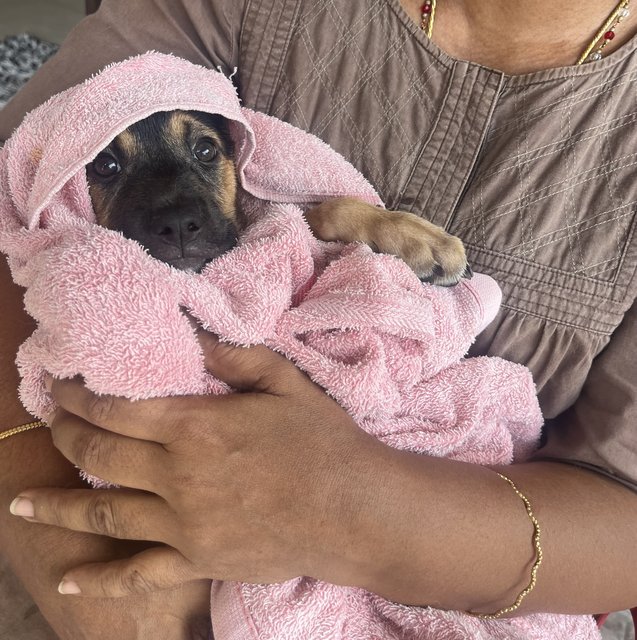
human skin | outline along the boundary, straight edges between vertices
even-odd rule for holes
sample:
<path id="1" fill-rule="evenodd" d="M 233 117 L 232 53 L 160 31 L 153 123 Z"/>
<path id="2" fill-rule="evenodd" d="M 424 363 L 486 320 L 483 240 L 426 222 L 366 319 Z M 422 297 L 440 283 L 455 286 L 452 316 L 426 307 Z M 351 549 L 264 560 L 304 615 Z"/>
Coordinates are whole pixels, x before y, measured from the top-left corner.
<path id="1" fill-rule="evenodd" d="M 590 42 L 604 21 L 617 4 L 617 0 L 563 0 L 557 3 L 546 0 L 527 2 L 518 0 L 438 0 L 432 40 L 453 58 L 469 60 L 511 75 L 517 75 L 555 67 L 572 65 Z M 611 53 L 632 37 L 637 29 L 637 16 L 633 15 L 622 23 L 613 40 L 605 49 L 605 54 Z M 420 21 L 422 0 L 400 0 L 406 11 L 416 22 Z"/>
<path id="2" fill-rule="evenodd" d="M 358 481 L 381 460 L 391 461 L 392 480 L 385 492 L 371 500 L 349 484 L 343 459 L 334 451 L 332 477 L 342 479 L 342 490 L 361 511 L 366 505 L 374 516 L 370 525 L 378 526 L 383 507 L 395 522 L 403 522 L 406 529 L 351 531 L 353 553 L 366 554 L 376 562 L 372 568 L 355 568 L 355 560 L 342 563 L 348 574 L 340 582 L 361 581 L 365 587 L 406 602 L 450 603 L 458 607 L 483 605 L 484 610 L 508 603 L 528 578 L 531 528 L 520 503 L 505 483 L 485 470 L 453 463 L 386 451 L 367 441 L 357 454 Z M 637 601 L 635 577 L 628 574 L 636 559 L 630 532 L 634 530 L 637 501 L 633 493 L 601 477 L 566 465 L 535 463 L 510 467 L 506 472 L 531 499 L 543 527 L 545 556 L 538 586 L 525 602 L 525 610 L 599 611 L 621 608 Z M 60 636 L 78 638 L 68 628 L 90 629 L 90 638 L 112 630 L 122 609 L 112 610 L 108 602 L 58 596 L 55 588 L 65 570 L 88 559 L 103 560 L 115 551 L 112 543 L 24 522 L 8 515 L 8 503 L 28 486 L 70 486 L 78 483 L 73 466 L 56 456 L 45 431 L 9 438 L 0 449 L 2 475 L 0 529 L 2 548 Z M 539 0 L 535 3 L 473 2 L 440 3 L 434 40 L 451 54 L 514 73 L 571 63 L 590 35 L 615 3 L 609 2 L 550 3 Z M 3 423 L 7 428 L 28 420 L 16 397 L 16 375 L 12 364 L 15 350 L 32 327 L 20 312 L 19 292 L 3 270 L 0 279 L 4 308 L 0 323 L 0 381 L 3 401 Z M 246 406 L 245 413 L 227 417 L 228 428 L 252 424 L 261 430 L 265 415 L 262 408 L 251 414 Z M 333 432 L 340 428 L 351 437 L 349 418 L 330 407 L 321 420 Z M 320 415 L 318 395 L 305 389 L 289 402 L 302 402 L 304 414 Z M 468 602 L 453 586 L 466 580 L 477 582 L 485 602 Z M 405 578 L 414 570 L 414 557 L 427 564 L 427 584 Z M 339 532 L 350 515 L 347 509 L 332 514 L 332 532 Z M 618 46 L 634 33 L 634 24 L 625 23 L 612 45 Z M 480 504 L 499 504 L 497 517 L 474 512 Z M 267 420 L 286 424 L 292 405 Z M 485 587 L 498 575 L 503 581 L 492 589 L 500 593 L 494 600 Z M 329 558 L 315 570 L 327 574 L 334 571 Z M 417 19 L 419 3 L 405 2 L 405 8 Z M 66 420 L 60 415 L 58 432 L 64 437 Z M 307 497 L 324 505 L 328 494 Z M 34 554 L 33 549 L 60 549 L 55 553 Z M 96 607 L 103 607 L 104 616 L 95 616 Z M 560 23 L 558 41 L 553 26 Z M 317 401 L 307 406 L 308 395 Z M 464 568 L 465 574 L 449 573 Z M 441 534 L 436 539 L 431 526 Z M 483 11 L 493 6 L 492 15 Z"/>
<path id="3" fill-rule="evenodd" d="M 52 391 L 61 408 L 51 420 L 54 443 L 68 459 L 94 474 L 139 491 L 113 492 L 44 490 L 23 492 L 22 508 L 34 504 L 34 520 L 115 537 L 157 541 L 164 544 L 127 561 L 85 567 L 66 573 L 67 584 L 78 584 L 84 596 L 124 596 L 141 589 L 163 588 L 201 577 L 254 582 L 276 582 L 304 574 L 338 584 L 363 587 L 399 603 L 488 612 L 511 604 L 529 581 L 529 567 L 533 559 L 532 526 L 519 497 L 489 468 L 393 450 L 360 430 L 346 413 L 291 363 L 264 347 L 240 348 L 222 344 L 209 334 L 200 334 L 208 371 L 240 391 L 229 396 L 150 400 L 138 402 L 91 394 L 79 381 L 54 381 Z M 630 606 L 637 599 L 636 552 L 632 543 L 637 518 L 633 491 L 595 474 L 558 463 L 534 462 L 501 469 L 526 493 L 541 524 L 544 561 L 537 587 L 525 601 L 520 613 L 543 611 L 579 613 Z M 603 555 L 605 570 L 598 575 L 595 559 Z"/>
<path id="4" fill-rule="evenodd" d="M 36 429 L 2 441 L 0 448 L 0 547 L 59 638 L 63 640 L 111 640 L 115 637 L 127 640 L 162 637 L 168 640 L 190 640 L 193 636 L 190 630 L 202 627 L 202 616 L 207 616 L 209 608 L 209 581 L 201 581 L 170 592 L 135 597 L 129 601 L 100 599 L 71 601 L 58 593 L 56 587 L 62 574 L 79 561 L 92 561 L 123 557 L 140 550 L 140 545 L 49 527 L 35 527 L 9 514 L 9 505 L 15 494 L 28 485 L 71 488 L 87 486 L 80 479 L 76 469 L 52 445 L 50 431 L 43 429 Z M 19 403 L 16 393 L 17 377 L 13 364 L 15 353 L 7 352 L 6 345 L 20 343 L 32 330 L 32 322 L 25 315 L 4 313 L 0 317 L 0 344 L 4 348 L 0 363 L 0 394 L 3 404 L 3 425 L 21 424 L 31 419 Z M 7 307 L 20 309 L 21 291 L 12 285 L 4 258 L 0 258 L 0 289 L 4 294 Z"/>

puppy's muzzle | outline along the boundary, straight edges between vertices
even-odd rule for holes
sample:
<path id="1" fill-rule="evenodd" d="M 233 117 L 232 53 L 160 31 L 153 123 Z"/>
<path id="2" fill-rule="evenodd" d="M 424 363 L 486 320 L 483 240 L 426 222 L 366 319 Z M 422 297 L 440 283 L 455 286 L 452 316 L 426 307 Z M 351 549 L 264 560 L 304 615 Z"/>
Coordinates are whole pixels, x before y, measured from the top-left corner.
<path id="1" fill-rule="evenodd" d="M 183 214 L 174 211 L 170 211 L 162 215 L 157 215 L 151 223 L 150 233 L 158 238 L 162 242 L 170 246 L 180 247 L 183 254 L 191 245 L 196 244 L 197 238 L 202 231 L 203 223 L 203 219 L 201 215 L 193 212 L 187 212 Z"/>
<path id="2" fill-rule="evenodd" d="M 237 230 L 235 225 L 220 214 L 212 215 L 196 205 L 182 206 L 168 206 L 130 217 L 131 223 L 123 230 L 125 235 L 135 239 L 145 246 L 152 256 L 182 270 L 199 271 L 210 261 L 233 248 L 237 241 Z"/>

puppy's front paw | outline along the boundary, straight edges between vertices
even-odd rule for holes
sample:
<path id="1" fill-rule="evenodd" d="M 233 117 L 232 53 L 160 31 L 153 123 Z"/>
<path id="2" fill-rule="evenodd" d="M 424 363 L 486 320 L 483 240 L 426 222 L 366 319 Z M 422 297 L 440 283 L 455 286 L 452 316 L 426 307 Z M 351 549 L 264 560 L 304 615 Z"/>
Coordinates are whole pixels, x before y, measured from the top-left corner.
<path id="1" fill-rule="evenodd" d="M 471 277 L 472 271 L 467 263 L 464 246 L 460 239 L 451 235 L 439 227 L 415 215 L 404 212 L 387 212 L 378 238 L 372 239 L 378 251 L 395 255 L 399 257 L 410 266 L 422 281 L 442 286 L 454 286 L 463 277 Z"/>
<path id="2" fill-rule="evenodd" d="M 352 198 L 341 198 L 327 201 L 307 212 L 306 219 L 316 236 L 327 241 L 364 242 L 378 252 L 392 254 L 402 259 L 411 267 L 421 280 L 444 286 L 453 286 L 463 277 L 470 277 L 472 273 L 466 261 L 465 251 L 462 242 L 439 227 L 413 214 L 399 211 L 388 211 Z"/>

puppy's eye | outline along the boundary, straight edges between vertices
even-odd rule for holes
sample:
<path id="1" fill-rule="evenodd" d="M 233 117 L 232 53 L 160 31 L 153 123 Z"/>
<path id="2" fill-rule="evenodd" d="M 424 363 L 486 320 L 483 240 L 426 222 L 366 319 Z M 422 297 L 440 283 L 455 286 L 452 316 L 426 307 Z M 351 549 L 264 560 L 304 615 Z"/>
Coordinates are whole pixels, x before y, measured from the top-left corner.
<path id="1" fill-rule="evenodd" d="M 198 161 L 205 163 L 209 163 L 214 160 L 218 153 L 217 148 L 212 140 L 208 138 L 202 138 L 193 146 L 193 154 Z"/>
<path id="2" fill-rule="evenodd" d="M 121 171 L 121 167 L 117 160 L 111 155 L 107 153 L 100 153 L 92 163 L 92 167 L 96 174 L 102 177 L 112 177 Z"/>

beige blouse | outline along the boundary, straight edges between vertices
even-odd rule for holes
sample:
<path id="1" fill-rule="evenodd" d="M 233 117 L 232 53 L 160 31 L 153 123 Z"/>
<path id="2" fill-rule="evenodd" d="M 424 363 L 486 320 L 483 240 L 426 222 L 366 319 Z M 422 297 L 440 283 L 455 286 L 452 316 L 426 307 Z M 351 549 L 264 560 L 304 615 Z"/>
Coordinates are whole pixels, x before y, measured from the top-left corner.
<path id="1" fill-rule="evenodd" d="M 479 65 L 452 59 L 428 40 L 396 0 L 134 0 L 108 0 L 100 11 L 77 28 L 61 51 L 0 115 L 0 139 L 7 137 L 26 111 L 52 94 L 87 77 L 107 63 L 151 49 L 178 54 L 200 64 L 231 71 L 245 105 L 272 114 L 321 137 L 355 164 L 379 190 L 389 208 L 401 208 L 426 217 L 464 239 L 473 268 L 491 275 L 500 283 L 505 297 L 500 315 L 479 337 L 470 353 L 497 355 L 527 365 L 534 374 L 546 424 L 546 443 L 540 454 L 598 469 L 637 488 L 637 277 L 637 38 L 599 62 L 511 77 Z"/>

